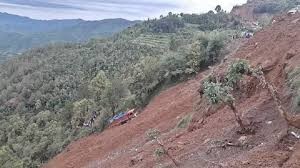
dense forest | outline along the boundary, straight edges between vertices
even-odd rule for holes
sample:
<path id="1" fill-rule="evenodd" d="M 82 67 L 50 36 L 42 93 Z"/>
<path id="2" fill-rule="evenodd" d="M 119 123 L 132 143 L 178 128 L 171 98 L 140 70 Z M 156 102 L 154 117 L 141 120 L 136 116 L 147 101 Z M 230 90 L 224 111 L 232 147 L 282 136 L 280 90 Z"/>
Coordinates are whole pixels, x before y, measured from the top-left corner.
<path id="1" fill-rule="evenodd" d="M 97 21 L 86 21 L 78 19 L 70 20 L 36 20 L 25 17 L 18 16 L 5 13 L 0 13 L 0 39 L 6 39 L 4 40 L 0 40 L 0 62 L 2 62 L 8 57 L 26 50 L 33 47 L 40 47 L 47 44 L 58 42 L 82 42 L 92 38 L 108 37 L 117 32 L 119 32 L 130 26 L 132 26 L 140 21 L 131 21 L 123 19 L 109 19 Z"/>
<path id="2" fill-rule="evenodd" d="M 132 108 L 139 108 L 147 105 L 151 98 L 161 90 L 170 85 L 188 78 L 216 63 L 218 63 L 227 52 L 226 45 L 232 40 L 232 36 L 240 35 L 242 31 L 246 31 L 242 24 L 234 17 L 216 7 L 216 12 L 211 11 L 202 15 L 192 14 L 174 14 L 170 12 L 167 16 L 162 16 L 158 19 L 148 20 L 133 26 L 107 39 L 95 39 L 79 44 L 51 44 L 46 47 L 33 49 L 1 65 L 0 70 L 0 163 L 4 168 L 19 167 L 38 167 L 57 154 L 72 141 L 95 132 L 101 132 L 107 125 L 108 119 L 119 112 Z M 82 126 L 93 114 L 95 110 L 97 114 L 97 118 L 92 128 Z"/>

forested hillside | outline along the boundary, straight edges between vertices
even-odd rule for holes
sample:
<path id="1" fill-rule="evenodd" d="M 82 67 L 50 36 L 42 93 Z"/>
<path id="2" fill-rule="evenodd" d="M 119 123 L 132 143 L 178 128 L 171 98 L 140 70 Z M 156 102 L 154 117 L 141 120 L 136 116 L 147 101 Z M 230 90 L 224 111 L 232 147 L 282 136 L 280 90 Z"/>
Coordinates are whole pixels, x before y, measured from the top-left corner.
<path id="1" fill-rule="evenodd" d="M 297 5 L 300 5 L 300 1 L 298 0 L 248 0 L 247 3 L 241 6 L 236 6 L 232 9 L 231 13 L 236 16 L 248 21 L 257 21 L 263 25 L 267 25 L 271 20 L 273 16 L 279 14 L 277 13 L 285 12 L 293 8 Z"/>
<path id="2" fill-rule="evenodd" d="M 151 97 L 164 87 L 193 75 L 200 70 L 219 61 L 225 51 L 223 46 L 230 41 L 230 35 L 240 32 L 240 23 L 229 15 L 223 12 L 215 13 L 211 12 L 206 14 L 198 15 L 183 14 L 179 15 L 170 13 L 168 16 L 153 20 L 149 20 L 132 27 L 108 39 L 92 40 L 84 44 L 54 44 L 44 48 L 34 49 L 23 54 L 19 57 L 11 60 L 1 66 L 0 75 L 0 159 L 0 164 L 4 167 L 37 167 L 58 153 L 74 139 L 87 135 L 95 131 L 101 131 L 106 125 L 107 119 L 113 115 L 128 108 L 141 107 L 147 103 Z M 97 111 L 97 120 L 93 128 L 83 127 L 83 123 L 91 116 L 93 110 Z"/>
<path id="3" fill-rule="evenodd" d="M 71 20 L 34 20 L 26 17 L 22 17 L 8 14 L 4 13 L 0 13 L 0 62 L 7 57 L 24 51 L 33 47 L 40 47 L 49 44 L 57 42 L 82 42 L 87 40 L 91 38 L 108 37 L 117 32 L 119 32 L 128 27 L 133 25 L 139 21 L 130 21 L 123 19 L 109 19 L 97 21 Z"/>

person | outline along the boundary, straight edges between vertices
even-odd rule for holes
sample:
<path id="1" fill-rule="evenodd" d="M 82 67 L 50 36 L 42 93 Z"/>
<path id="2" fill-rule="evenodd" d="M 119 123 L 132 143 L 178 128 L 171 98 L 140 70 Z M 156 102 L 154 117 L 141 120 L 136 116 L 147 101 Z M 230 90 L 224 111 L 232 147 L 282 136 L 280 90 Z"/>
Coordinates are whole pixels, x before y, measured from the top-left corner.
<path id="1" fill-rule="evenodd" d="M 97 116 L 97 115 L 96 111 L 93 111 L 92 114 L 92 116 L 90 120 L 90 126 L 91 128 L 93 124 Z"/>
<path id="2" fill-rule="evenodd" d="M 97 111 L 93 111 L 92 113 L 94 118 L 96 118 L 97 113 L 95 112 Z"/>
<path id="3" fill-rule="evenodd" d="M 246 33 L 246 36 L 244 37 L 249 38 L 251 37 L 250 34 L 251 33 Z"/>
<path id="4" fill-rule="evenodd" d="M 92 127 L 95 120 L 97 116 L 96 111 L 93 111 L 92 113 L 92 117 L 88 120 L 90 121 L 84 123 L 83 126 L 86 127 Z"/>
<path id="5" fill-rule="evenodd" d="M 95 119 L 93 116 L 90 120 L 89 124 L 91 124 L 88 126 L 92 127 Z"/>
<path id="6" fill-rule="evenodd" d="M 82 125 L 85 127 L 89 127 L 89 123 L 86 123 L 86 122 Z"/>

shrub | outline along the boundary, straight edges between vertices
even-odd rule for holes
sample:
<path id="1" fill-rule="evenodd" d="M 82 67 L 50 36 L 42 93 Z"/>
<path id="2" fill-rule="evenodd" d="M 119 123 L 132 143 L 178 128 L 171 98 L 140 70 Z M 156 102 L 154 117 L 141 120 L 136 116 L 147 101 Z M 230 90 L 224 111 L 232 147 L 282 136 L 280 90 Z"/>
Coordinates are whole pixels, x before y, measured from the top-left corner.
<path id="1" fill-rule="evenodd" d="M 161 157 L 166 154 L 166 151 L 162 148 L 157 148 L 156 150 L 155 148 L 154 155 L 159 158 L 160 157 Z"/>
<path id="2" fill-rule="evenodd" d="M 219 104 L 223 103 L 229 106 L 233 112 L 235 117 L 235 119 L 242 129 L 243 130 L 245 130 L 245 127 L 239 115 L 234 102 L 235 100 L 232 94 L 233 88 L 235 88 L 239 82 L 242 78 L 244 74 L 248 74 L 252 73 L 252 71 L 249 64 L 244 60 L 237 60 L 230 65 L 227 72 L 225 81 L 220 81 L 221 77 L 215 76 L 216 74 L 209 75 L 204 81 L 203 84 L 203 92 L 204 96 L 208 99 L 211 104 Z"/>
<path id="3" fill-rule="evenodd" d="M 146 133 L 148 140 L 153 140 L 158 138 L 160 134 L 161 133 L 157 130 L 155 129 L 151 129 L 146 132 Z"/>
<path id="4" fill-rule="evenodd" d="M 232 89 L 232 88 L 225 86 L 221 83 L 208 82 L 204 82 L 204 96 L 208 98 L 209 102 L 212 104 L 217 104 L 225 102 L 225 103 L 229 101 L 233 101 L 234 99 L 230 92 Z"/>
<path id="5" fill-rule="evenodd" d="M 227 84 L 228 86 L 233 87 L 239 83 L 239 82 L 242 78 L 244 74 L 249 74 L 251 71 L 250 67 L 247 61 L 243 60 L 238 60 L 234 62 L 230 65 L 230 66 L 227 73 L 226 78 Z"/>

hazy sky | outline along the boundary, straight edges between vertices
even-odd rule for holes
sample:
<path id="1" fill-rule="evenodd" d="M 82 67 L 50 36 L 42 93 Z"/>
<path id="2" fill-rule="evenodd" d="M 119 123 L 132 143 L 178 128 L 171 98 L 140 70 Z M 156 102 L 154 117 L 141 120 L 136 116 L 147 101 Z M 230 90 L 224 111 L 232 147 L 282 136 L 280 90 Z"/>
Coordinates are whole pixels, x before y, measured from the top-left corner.
<path id="1" fill-rule="evenodd" d="M 246 2 L 246 0 L 0 0 L 0 12 L 5 12 L 30 17 L 36 19 L 68 19 L 79 18 L 87 20 L 98 20 L 108 18 L 123 18 L 133 20 L 151 18 L 157 17 L 161 14 L 166 15 L 169 11 L 173 12 L 196 13 L 206 12 L 215 8 L 216 5 L 220 4 L 225 11 L 230 11 L 233 6 L 238 4 L 242 4 Z"/>

